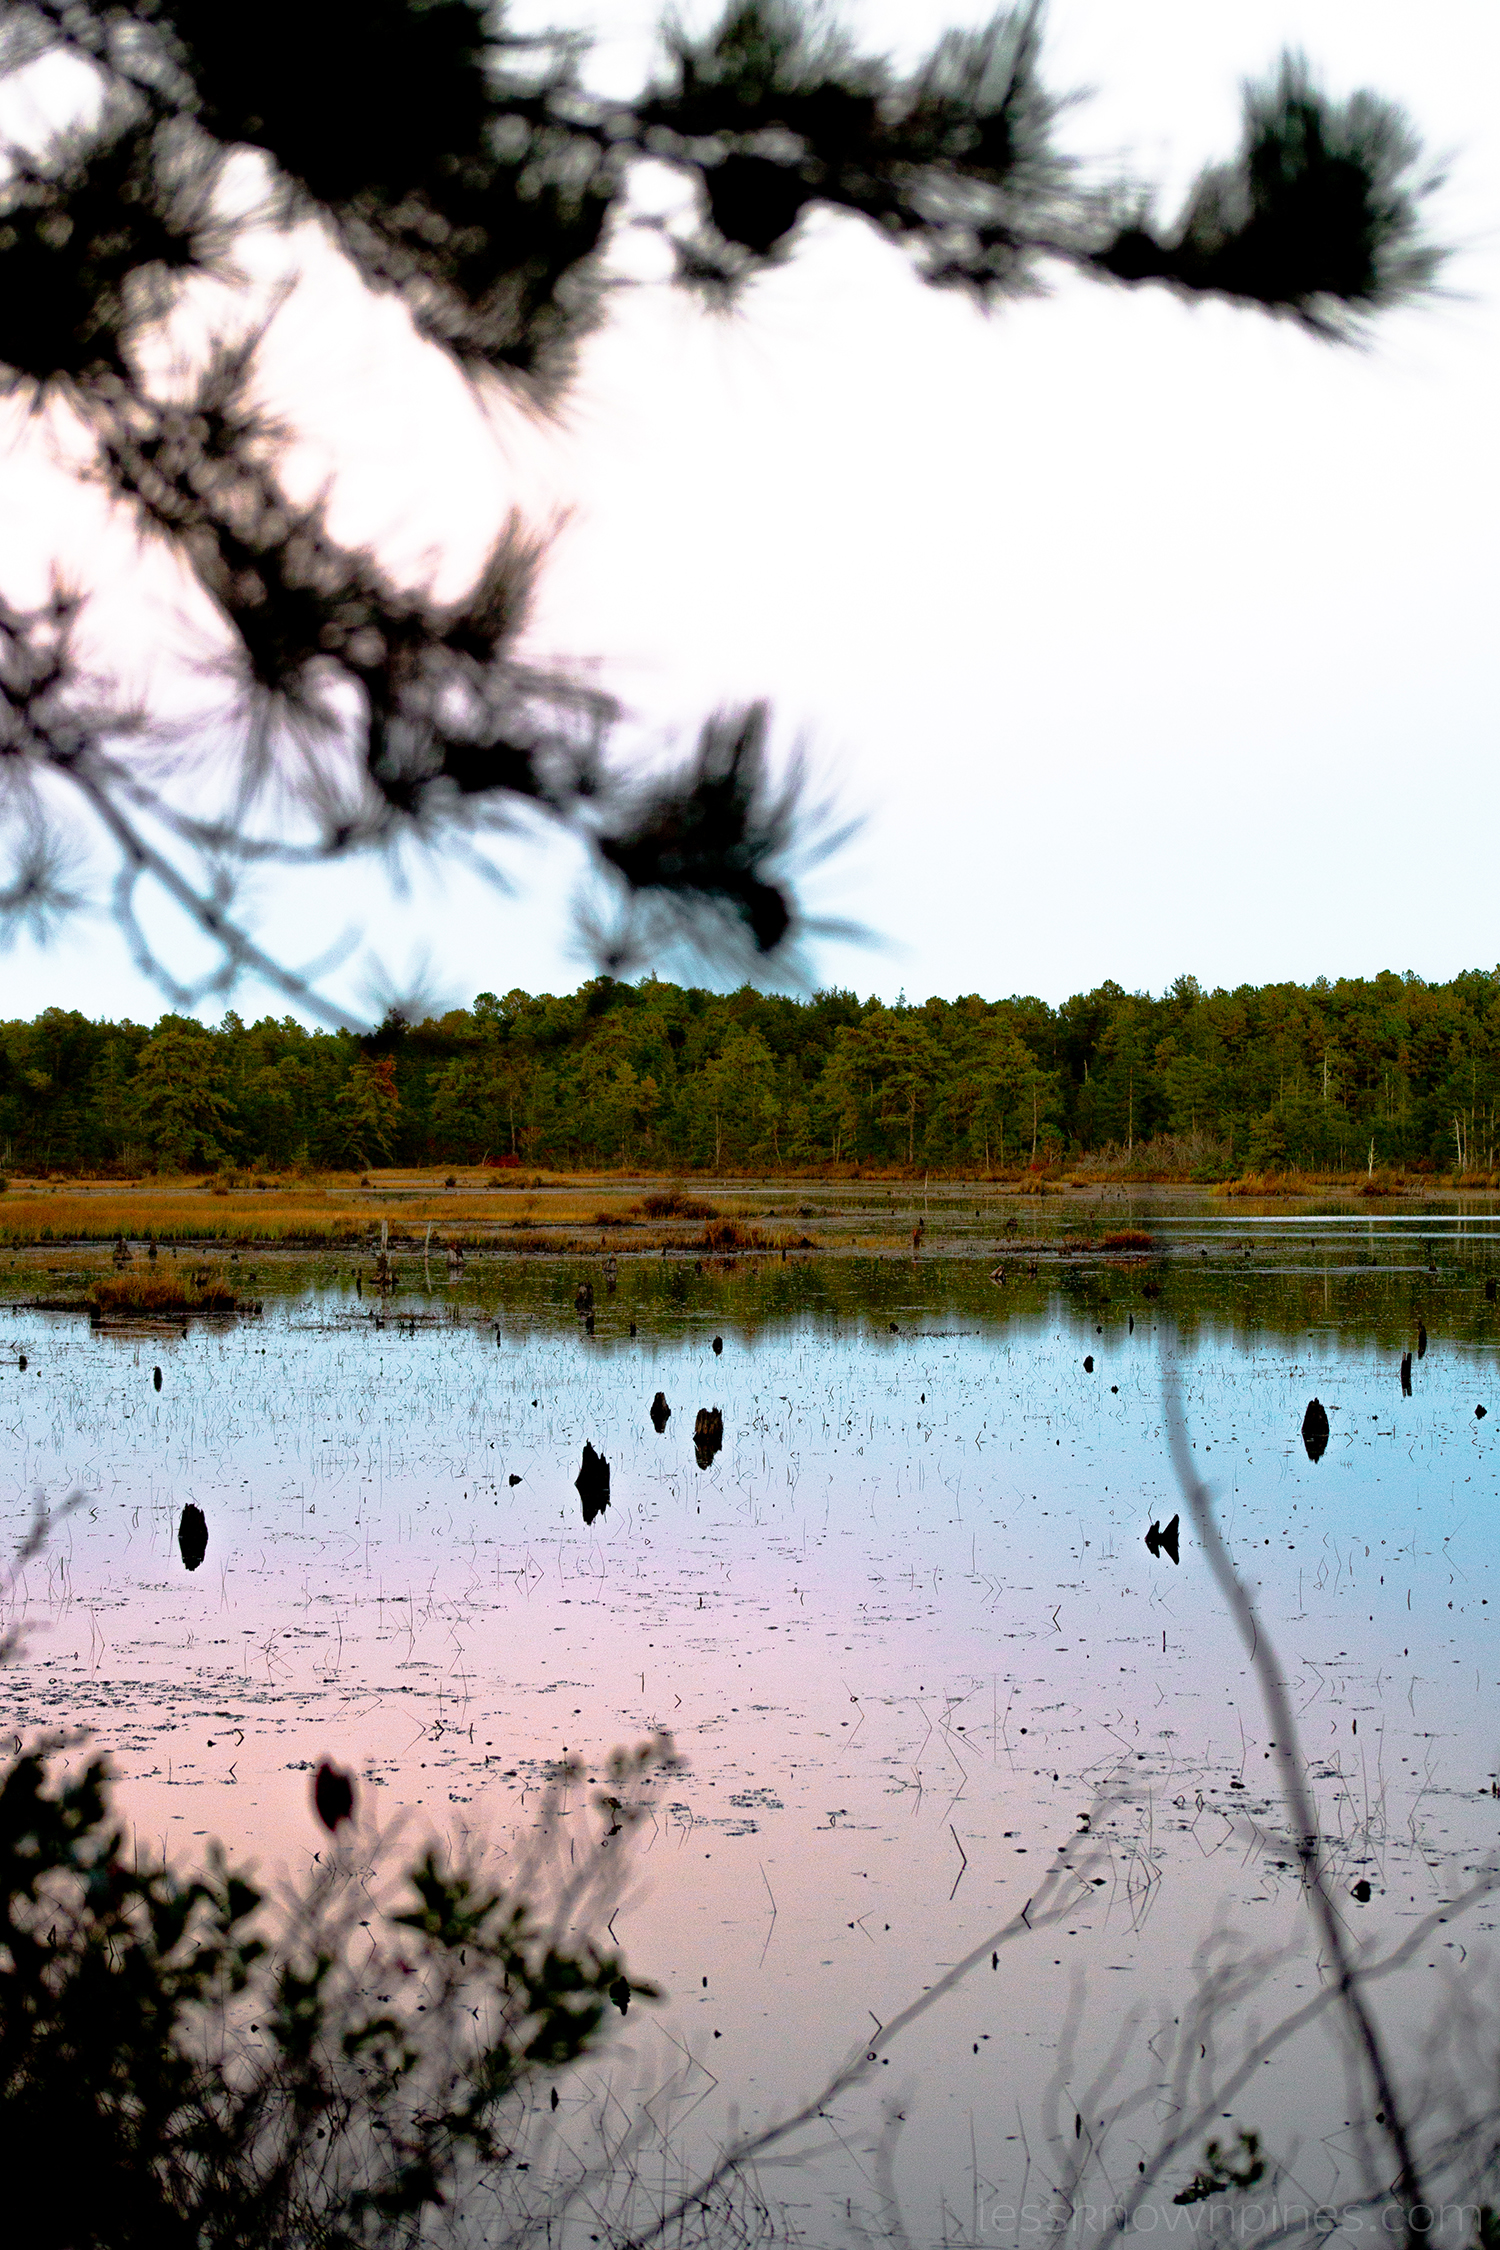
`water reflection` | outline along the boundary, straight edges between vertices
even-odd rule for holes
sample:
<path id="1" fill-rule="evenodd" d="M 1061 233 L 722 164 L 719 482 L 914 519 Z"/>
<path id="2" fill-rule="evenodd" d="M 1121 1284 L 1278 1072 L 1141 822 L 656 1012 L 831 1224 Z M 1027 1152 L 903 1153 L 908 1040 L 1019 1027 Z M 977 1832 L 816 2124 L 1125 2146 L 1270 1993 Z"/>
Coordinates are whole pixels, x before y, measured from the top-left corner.
<path id="1" fill-rule="evenodd" d="M 1040 1867 L 1123 1769 L 1128 1789 L 1094 1817 L 1111 1859 L 1095 1906 L 985 1977 L 898 2062 L 929 2090 L 910 2149 L 935 2192 L 979 2165 L 1006 2163 L 1017 2085 L 1056 2041 L 1074 1979 L 1145 2009 L 1182 1990 L 1183 1959 L 1217 1915 L 1269 1950 L 1303 1925 L 1265 1720 L 1195 1539 L 1183 1539 L 1161 1425 L 1162 1360 L 1176 1357 L 1202 1465 L 1310 1733 L 1331 1872 L 1377 1938 L 1492 1848 L 1500 1562 L 1490 1501 L 1500 1460 L 1484 1417 L 1500 1336 L 1488 1238 L 1334 1226 L 1255 1231 L 1233 1212 L 1155 1257 L 1048 1255 L 994 1288 L 988 1257 L 766 1261 L 621 1260 L 612 1296 L 601 1258 L 475 1255 L 432 1318 L 415 1291 L 374 1328 L 335 1259 L 265 1270 L 266 1321 L 147 1340 L 16 1307 L 6 1315 L 0 1441 L 16 1527 L 35 1488 L 88 1491 L 55 1578 L 33 1572 L 34 1641 L 0 1681 L 0 1712 L 16 1726 L 87 1724 L 121 1771 L 131 1819 L 184 1854 L 199 1832 L 237 1835 L 264 1863 L 321 1843 L 308 1807 L 315 1765 L 331 1749 L 371 1815 L 520 1835 L 553 1764 L 671 1729 L 685 1762 L 647 1863 L 649 1895 L 616 1929 L 627 1960 L 668 1987 L 667 2025 L 705 2069 L 704 2131 L 813 2086 L 871 2012 L 886 2020 L 1031 1891 Z M 1322 2080 L 1277 2072 L 1299 2127 L 1324 2118 Z M 1315 1387 L 1321 1419 L 1321 1468 L 1302 1434 Z M 576 1302 L 587 1282 L 600 1309 L 591 1337 Z M 187 1575 L 190 1519 L 204 1542 Z"/>

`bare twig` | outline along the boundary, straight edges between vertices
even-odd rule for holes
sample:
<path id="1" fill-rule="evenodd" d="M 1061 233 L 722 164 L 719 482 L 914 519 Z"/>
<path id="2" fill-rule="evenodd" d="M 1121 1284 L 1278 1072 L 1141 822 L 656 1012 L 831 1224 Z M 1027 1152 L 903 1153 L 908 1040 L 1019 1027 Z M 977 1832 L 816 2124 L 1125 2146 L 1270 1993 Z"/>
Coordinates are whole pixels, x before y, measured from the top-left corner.
<path id="1" fill-rule="evenodd" d="M 1169 1367 L 1165 1380 L 1165 1413 L 1173 1464 L 1190 1518 L 1246 1650 L 1266 1710 L 1278 1772 L 1301 1868 L 1305 1897 L 1334 1969 L 1333 1993 L 1365 2063 L 1378 2101 L 1377 2120 L 1390 2144 L 1397 2168 L 1393 2191 L 1402 2209 L 1408 2250 L 1415 2250 L 1423 2235 L 1413 2216 L 1423 2201 L 1422 2184 L 1408 2122 L 1378 2025 L 1364 1997 L 1363 1976 L 1322 1873 L 1316 1806 L 1307 1784 L 1306 1766 L 1282 1671 L 1247 1586 L 1236 1570 L 1218 1527 L 1211 1492 L 1194 1470 L 1176 1371 Z"/>
<path id="2" fill-rule="evenodd" d="M 1046 1929 L 1076 1911 L 1091 1887 L 1087 1871 L 1107 1856 L 1086 1834 L 1070 1836 L 1058 1849 L 1040 1885 L 1009 1920 L 983 1937 L 940 1980 L 859 2045 L 811 2098 L 783 2120 L 731 2143 L 716 2163 L 697 2183 L 666 2207 L 652 2225 L 620 2245 L 618 2250 L 645 2250 L 702 2209 L 738 2175 L 814 2121 L 827 2116 L 830 2106 L 865 2080 L 901 2035 L 950 1995 L 974 1969 L 1014 1941 Z M 1119 1791 L 1101 1791 L 1090 1813 L 1091 1827 L 1107 1803 L 1118 1801 Z M 1089 1852 L 1075 1859 L 1075 1846 L 1089 1842 Z"/>

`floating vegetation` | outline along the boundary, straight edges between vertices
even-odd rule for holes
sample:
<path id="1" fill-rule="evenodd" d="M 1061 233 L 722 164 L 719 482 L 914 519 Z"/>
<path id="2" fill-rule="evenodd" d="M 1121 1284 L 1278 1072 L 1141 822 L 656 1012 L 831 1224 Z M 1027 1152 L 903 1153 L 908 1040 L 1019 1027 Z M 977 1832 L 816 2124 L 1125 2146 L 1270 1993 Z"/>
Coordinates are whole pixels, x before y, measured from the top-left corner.
<path id="1" fill-rule="evenodd" d="M 641 1198 L 637 1209 L 645 1216 L 658 1219 L 711 1220 L 718 1216 L 716 1207 L 708 1202 L 688 1195 L 680 1185 L 675 1184 L 665 1189 L 651 1192 Z"/>

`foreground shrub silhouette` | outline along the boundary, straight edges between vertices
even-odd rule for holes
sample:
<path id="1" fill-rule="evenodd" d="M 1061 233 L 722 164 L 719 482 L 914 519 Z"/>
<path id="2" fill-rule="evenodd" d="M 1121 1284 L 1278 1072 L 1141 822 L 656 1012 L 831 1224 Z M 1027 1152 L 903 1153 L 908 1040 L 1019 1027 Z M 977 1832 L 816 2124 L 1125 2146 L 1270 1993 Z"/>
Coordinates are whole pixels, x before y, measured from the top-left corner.
<path id="1" fill-rule="evenodd" d="M 495 1885 L 478 1861 L 428 1852 L 395 1881 L 345 1846 L 323 1857 L 299 1893 L 275 1903 L 215 1851 L 192 1878 L 127 1855 L 101 1760 L 69 1775 L 42 1749 L 17 1757 L 0 1781 L 0 2162 L 11 2238 L 39 2250 L 257 2250 L 292 2243 L 330 2250 L 418 2241 L 428 2216 L 453 2203 L 465 2181 L 505 2179 L 525 2217 L 528 2166 L 511 2147 L 533 2079 L 563 2070 L 598 2044 L 607 2016 L 652 1993 L 595 1940 L 619 1891 L 620 1851 L 639 1812 L 638 1786 L 671 1759 L 663 1741 L 613 1760 L 597 1828 L 572 1875 L 552 1873 L 547 1806 L 511 1883 Z"/>

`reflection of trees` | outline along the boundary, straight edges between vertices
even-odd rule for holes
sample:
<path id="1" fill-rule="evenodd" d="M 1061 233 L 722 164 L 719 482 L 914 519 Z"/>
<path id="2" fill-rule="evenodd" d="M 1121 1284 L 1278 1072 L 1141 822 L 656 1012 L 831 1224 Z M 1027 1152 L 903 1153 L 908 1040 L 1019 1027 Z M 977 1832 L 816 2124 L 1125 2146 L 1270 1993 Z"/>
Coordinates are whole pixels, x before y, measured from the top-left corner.
<path id="1" fill-rule="evenodd" d="M 1035 1279 L 1011 1243 L 1003 1253 L 1008 1278 L 1002 1292 L 990 1282 L 997 1251 L 912 1261 L 904 1256 L 737 1256 L 730 1269 L 705 1259 L 701 1273 L 686 1258 L 621 1258 L 618 1294 L 599 1326 L 599 1342 L 659 1313 L 670 1324 L 691 1311 L 758 1329 L 790 1328 L 808 1319 L 871 1329 L 878 1345 L 895 1317 L 904 1336 L 910 1320 L 1022 1339 L 1065 1316 L 1089 1337 L 1101 1325 L 1107 1342 L 1119 1341 L 1133 1318 L 1137 1336 L 1172 1333 L 1185 1352 L 1247 1350 L 1270 1343 L 1304 1346 L 1310 1331 L 1332 1334 L 1345 1351 L 1372 1347 L 1387 1355 L 1393 1394 L 1400 1352 L 1411 1345 L 1419 1316 L 1431 1318 L 1431 1290 L 1422 1274 L 1353 1271 L 1333 1277 L 1294 1271 L 1248 1275 L 1200 1270 L 1197 1259 L 1058 1258 L 1040 1251 Z M 577 1257 L 472 1259 L 464 1293 L 487 1310 L 518 1306 L 564 1335 L 576 1332 Z M 1459 1289 L 1450 1268 L 1444 1288 L 1443 1336 L 1452 1345 L 1496 1347 L 1495 1313 L 1484 1297 L 1481 1268 Z M 887 1338 L 893 1352 L 907 1349 L 899 1336 Z"/>

